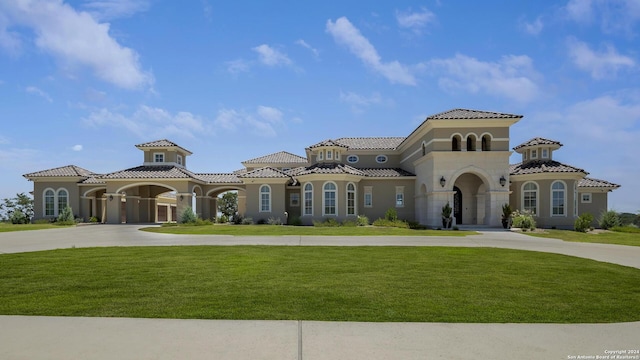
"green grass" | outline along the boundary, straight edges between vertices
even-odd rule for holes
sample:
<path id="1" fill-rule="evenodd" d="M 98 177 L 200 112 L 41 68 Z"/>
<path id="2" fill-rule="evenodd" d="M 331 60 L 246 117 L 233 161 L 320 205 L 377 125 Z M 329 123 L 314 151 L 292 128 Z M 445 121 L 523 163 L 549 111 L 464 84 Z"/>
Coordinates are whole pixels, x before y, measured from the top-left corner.
<path id="1" fill-rule="evenodd" d="M 0 315 L 89 316 L 161 318 L 370 321 L 517 323 L 588 323 L 640 321 L 640 270 L 596 261 L 560 255 L 504 249 L 425 247 L 369 247 L 191 246 L 186 247 L 79 248 L 41 252 L 0 255 Z"/>
<path id="2" fill-rule="evenodd" d="M 225 225 L 218 224 L 207 226 L 195 226 L 183 225 L 163 227 L 154 227 L 142 228 L 141 230 L 158 233 L 179 234 L 214 235 L 259 236 L 280 236 L 289 235 L 312 236 L 464 236 L 477 234 L 477 232 L 469 231 L 419 230 L 388 227 L 377 227 L 373 226 L 359 227 L 354 226 L 326 227 L 304 226 L 257 225 Z"/>
<path id="3" fill-rule="evenodd" d="M 559 239 L 572 242 L 579 242 L 598 243 L 624 245 L 635 246 L 640 246 L 640 233 L 611 231 L 598 233 L 585 233 L 568 230 L 562 230 L 546 229 L 544 233 L 532 232 L 526 232 L 525 234 L 538 237 Z"/>
<path id="4" fill-rule="evenodd" d="M 20 224 L 0 223 L 0 232 L 22 231 L 31 230 L 37 230 L 46 229 L 59 228 L 63 227 L 62 225 L 48 224 L 50 223 L 44 224 Z"/>

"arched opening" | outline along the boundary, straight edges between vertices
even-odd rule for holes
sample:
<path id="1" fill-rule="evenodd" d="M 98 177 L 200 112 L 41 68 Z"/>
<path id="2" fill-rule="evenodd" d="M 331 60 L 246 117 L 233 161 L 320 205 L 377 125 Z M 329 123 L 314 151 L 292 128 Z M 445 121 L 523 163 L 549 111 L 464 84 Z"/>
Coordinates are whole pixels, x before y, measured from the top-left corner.
<path id="1" fill-rule="evenodd" d="M 483 135 L 482 138 L 482 151 L 491 151 L 491 139 L 489 135 Z"/>
<path id="2" fill-rule="evenodd" d="M 456 224 L 461 225 L 479 225 L 488 224 L 490 212 L 490 201 L 486 200 L 487 193 L 486 191 L 487 187 L 481 177 L 473 173 L 465 173 L 456 178 L 453 188 L 454 192 L 453 198 L 454 202 L 453 208 Z"/>
<path id="3" fill-rule="evenodd" d="M 466 141 L 466 147 L 467 151 L 476 151 L 476 137 L 473 135 L 468 135 Z"/>
<path id="4" fill-rule="evenodd" d="M 452 139 L 452 151 L 461 151 L 461 136 L 458 135 L 454 135 Z"/>

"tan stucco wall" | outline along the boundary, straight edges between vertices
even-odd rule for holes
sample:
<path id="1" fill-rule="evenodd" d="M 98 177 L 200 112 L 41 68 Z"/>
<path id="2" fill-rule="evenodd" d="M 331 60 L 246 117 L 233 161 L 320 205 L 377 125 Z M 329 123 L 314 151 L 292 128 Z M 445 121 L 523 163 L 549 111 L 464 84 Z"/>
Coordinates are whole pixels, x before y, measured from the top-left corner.
<path id="1" fill-rule="evenodd" d="M 34 216 L 33 220 L 36 220 L 46 218 L 50 219 L 53 218 L 57 218 L 57 212 L 55 216 L 44 216 L 44 190 L 51 189 L 56 193 L 61 189 L 65 189 L 68 194 L 68 205 L 72 208 L 74 215 L 80 216 L 80 196 L 78 186 L 76 182 L 54 181 L 34 181 Z"/>
<path id="2" fill-rule="evenodd" d="M 543 179 L 536 177 L 530 180 L 537 183 L 538 187 L 538 213 L 535 218 L 538 227 L 543 228 L 549 228 L 553 227 L 562 228 L 573 228 L 576 218 L 574 215 L 574 184 L 579 180 L 575 179 L 549 178 Z M 566 206 L 565 215 L 561 216 L 551 216 L 552 211 L 551 206 L 551 184 L 557 180 L 562 180 L 566 185 L 565 189 L 566 195 Z M 518 180 L 512 182 L 511 187 L 512 193 L 510 197 L 510 201 L 511 207 L 515 210 L 523 210 L 522 187 L 528 181 L 519 176 Z M 550 177 L 557 176 L 561 175 L 555 174 L 549 174 Z"/>
<path id="3" fill-rule="evenodd" d="M 593 190 L 579 190 L 578 203 L 579 215 L 582 215 L 584 213 L 590 213 L 594 218 L 592 225 L 597 228 L 599 219 L 602 213 L 608 210 L 608 191 L 597 190 L 595 189 Z M 581 200 L 581 194 L 590 192 L 591 196 L 591 203 L 583 203 Z"/>
<path id="4" fill-rule="evenodd" d="M 255 183 L 251 184 L 246 184 L 246 206 L 245 217 L 253 218 L 254 224 L 261 220 L 267 220 L 272 217 L 275 218 L 280 218 L 284 223 L 285 219 L 284 213 L 286 210 L 285 201 L 289 201 L 285 198 L 286 186 L 284 183 Z M 271 212 L 260 212 L 260 187 L 263 185 L 269 185 L 271 189 Z"/>

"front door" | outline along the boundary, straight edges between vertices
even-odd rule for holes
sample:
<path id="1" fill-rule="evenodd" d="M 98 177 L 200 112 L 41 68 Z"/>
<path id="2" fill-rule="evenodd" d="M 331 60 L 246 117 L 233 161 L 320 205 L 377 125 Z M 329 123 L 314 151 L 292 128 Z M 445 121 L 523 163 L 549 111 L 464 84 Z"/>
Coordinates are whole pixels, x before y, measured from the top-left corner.
<path id="1" fill-rule="evenodd" d="M 454 203 L 453 208 L 454 216 L 456 220 L 456 224 L 462 224 L 462 194 L 459 188 L 454 186 L 454 192 L 455 190 L 454 199 Z"/>

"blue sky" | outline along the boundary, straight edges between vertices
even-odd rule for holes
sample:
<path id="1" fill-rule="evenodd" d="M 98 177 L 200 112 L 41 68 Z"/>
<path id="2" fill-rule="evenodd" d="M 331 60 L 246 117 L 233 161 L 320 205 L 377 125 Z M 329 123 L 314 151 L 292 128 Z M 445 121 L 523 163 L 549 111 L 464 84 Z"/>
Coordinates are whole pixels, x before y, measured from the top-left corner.
<path id="1" fill-rule="evenodd" d="M 283 150 L 304 156 L 304 148 L 322 140 L 354 136 L 406 136 L 427 116 L 457 107 L 520 114 L 525 117 L 511 128 L 511 147 L 538 135 L 562 142 L 565 146 L 554 154 L 556 160 L 588 170 L 590 176 L 623 185 L 610 195 L 610 209 L 632 212 L 640 211 L 640 163 L 637 145 L 640 134 L 640 4 L 638 0 L 504 1 L 298 1 L 0 0 L 0 199 L 33 189 L 21 174 L 71 164 L 102 174 L 142 164 L 142 157 L 135 144 L 166 138 L 192 151 L 188 169 L 197 172 L 228 172 L 242 168 L 239 162 Z"/>

